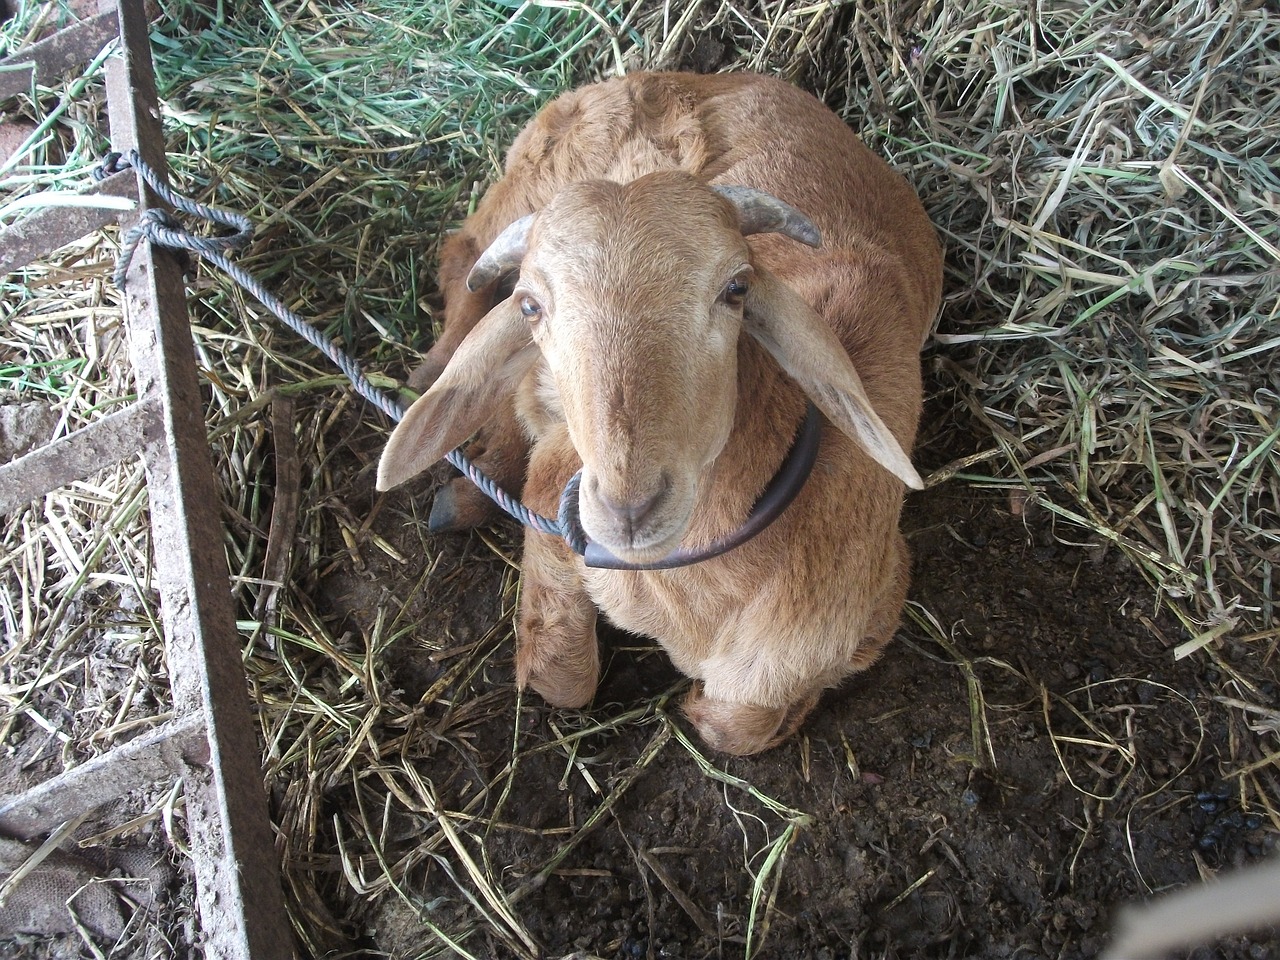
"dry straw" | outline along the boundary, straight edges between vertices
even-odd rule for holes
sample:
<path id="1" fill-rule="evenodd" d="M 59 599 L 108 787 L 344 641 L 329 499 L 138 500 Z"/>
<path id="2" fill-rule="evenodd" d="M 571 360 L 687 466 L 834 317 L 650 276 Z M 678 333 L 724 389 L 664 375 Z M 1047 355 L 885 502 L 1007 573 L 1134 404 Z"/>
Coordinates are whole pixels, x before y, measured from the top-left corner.
<path id="1" fill-rule="evenodd" d="M 947 30 L 920 39 L 921 74 L 907 70 L 885 94 L 906 104 L 926 88 L 932 108 L 923 126 L 928 146 L 902 136 L 904 155 L 925 157 L 924 179 L 936 220 L 952 240 L 953 263 L 966 277 L 954 287 L 938 339 L 947 363 L 959 363 L 972 413 L 990 430 L 1004 468 L 984 481 L 1026 485 L 1054 512 L 1122 550 L 1155 584 L 1188 633 L 1179 657 L 1229 632 L 1274 649 L 1273 567 L 1280 538 L 1277 402 L 1280 384 L 1273 358 L 1280 341 L 1280 252 L 1277 248 L 1277 52 L 1265 41 L 1276 26 L 1264 8 L 1188 4 L 1042 9 L 1038 19 L 951 11 Z"/>

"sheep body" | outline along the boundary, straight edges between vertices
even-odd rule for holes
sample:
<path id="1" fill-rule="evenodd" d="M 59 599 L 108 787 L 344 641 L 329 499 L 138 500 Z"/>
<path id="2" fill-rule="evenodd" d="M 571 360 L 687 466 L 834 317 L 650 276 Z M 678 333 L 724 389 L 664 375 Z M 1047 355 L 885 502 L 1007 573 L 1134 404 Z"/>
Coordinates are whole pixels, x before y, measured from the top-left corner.
<path id="1" fill-rule="evenodd" d="M 517 654 L 517 678 L 559 706 L 588 703 L 599 679 L 595 609 L 624 629 L 659 639 L 677 668 L 699 681 L 684 707 L 702 736 L 716 749 L 748 754 L 771 746 L 798 726 L 823 690 L 873 662 L 897 626 L 908 580 L 909 556 L 898 527 L 903 485 L 921 404 L 919 351 L 939 304 L 942 271 L 936 236 L 911 188 L 814 98 L 783 82 L 755 75 L 637 74 L 568 92 L 544 109 L 512 144 L 504 175 L 442 251 L 440 279 L 446 302 L 445 328 L 416 380 L 434 384 L 392 437 L 380 471 L 380 488 L 400 482 L 474 429 L 477 410 L 486 415 L 479 460 L 513 487 L 523 478 L 526 504 L 552 514 L 563 485 L 580 466 L 584 470 L 583 523 L 642 559 L 671 545 L 707 545 L 738 527 L 786 454 L 810 395 L 842 429 L 826 428 L 813 475 L 786 513 L 756 538 L 720 557 L 676 570 L 633 572 L 587 569 L 558 539 L 531 531 L 526 536 Z M 817 251 L 776 233 L 740 238 L 729 206 L 707 184 L 754 187 L 807 214 L 823 236 Z M 534 212 L 514 295 L 492 281 L 471 292 L 465 283 L 483 254 L 511 224 Z M 744 307 L 727 294 L 704 306 L 732 272 L 751 288 Z M 517 328 L 517 309 L 532 317 L 532 335 Z"/>

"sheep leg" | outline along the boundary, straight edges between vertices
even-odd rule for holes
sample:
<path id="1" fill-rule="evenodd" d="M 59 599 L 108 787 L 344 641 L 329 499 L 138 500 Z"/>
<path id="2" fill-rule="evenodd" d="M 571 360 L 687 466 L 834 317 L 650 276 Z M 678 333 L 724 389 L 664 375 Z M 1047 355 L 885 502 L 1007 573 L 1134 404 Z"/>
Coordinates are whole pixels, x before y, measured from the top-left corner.
<path id="1" fill-rule="evenodd" d="M 893 565 L 893 576 L 883 588 L 868 619 L 864 638 L 847 662 L 847 669 L 837 669 L 818 680 L 783 707 L 777 708 L 707 697 L 702 684 L 696 685 L 683 703 L 683 710 L 702 738 L 713 749 L 736 755 L 747 755 L 773 748 L 794 734 L 817 704 L 824 688 L 836 685 L 843 676 L 865 670 L 875 662 L 896 632 L 909 585 L 910 571 L 910 552 L 900 532 L 895 538 L 889 562 Z"/>
<path id="2" fill-rule="evenodd" d="M 567 546 L 557 538 L 530 530 L 525 539 L 521 601 L 517 626 L 516 676 L 520 687 L 531 687 L 551 705 L 559 707 L 583 707 L 593 698 L 599 680 L 600 662 L 596 631 L 597 610 L 586 591 Z"/>
<path id="3" fill-rule="evenodd" d="M 782 723 L 773 740 L 768 745 L 768 749 L 789 738 L 797 732 L 819 701 L 824 687 L 818 684 L 804 695 L 791 703 L 788 707 Z"/>
<path id="4" fill-rule="evenodd" d="M 682 704 L 683 711 L 704 742 L 714 750 L 735 755 L 747 755 L 757 753 L 774 746 L 781 739 L 779 732 L 788 718 L 789 709 L 785 707 L 775 708 L 718 699 L 705 695 L 702 685 L 697 684 Z"/>
<path id="5" fill-rule="evenodd" d="M 593 698 L 599 679 L 600 661 L 596 632 L 597 610 L 583 583 L 581 562 L 562 539 L 530 529 L 526 531 L 522 568 L 521 601 L 517 624 L 516 674 L 521 687 L 531 687 L 553 706 L 582 707 Z M 531 456 L 526 494 L 528 506 L 545 514 L 555 515 L 562 487 L 577 467 L 577 457 L 565 431 L 539 442 Z"/>
<path id="6" fill-rule="evenodd" d="M 513 415 L 509 417 L 505 414 L 490 421 L 466 449 L 465 453 L 479 469 L 513 497 L 519 498 L 523 488 L 527 443 Z M 453 478 L 436 492 L 428 520 L 429 529 L 436 533 L 462 532 L 494 521 L 502 515 L 500 509 L 467 476 Z"/>
<path id="7" fill-rule="evenodd" d="M 819 700 L 823 687 L 819 684 L 785 707 L 773 708 L 753 704 L 725 701 L 706 696 L 703 687 L 699 683 L 686 698 L 681 708 L 701 737 L 712 749 L 735 755 L 749 755 L 772 749 L 796 733 Z"/>

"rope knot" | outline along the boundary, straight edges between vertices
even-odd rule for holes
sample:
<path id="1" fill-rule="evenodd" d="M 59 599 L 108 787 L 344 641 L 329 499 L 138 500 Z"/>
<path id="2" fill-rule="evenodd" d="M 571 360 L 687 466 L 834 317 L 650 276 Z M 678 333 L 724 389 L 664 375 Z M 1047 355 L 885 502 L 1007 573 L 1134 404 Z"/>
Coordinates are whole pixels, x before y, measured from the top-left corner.
<path id="1" fill-rule="evenodd" d="M 129 162 L 125 160 L 122 153 L 115 151 L 111 151 L 105 155 L 100 163 L 92 169 L 91 175 L 94 180 L 100 182 L 111 176 L 130 168 Z"/>

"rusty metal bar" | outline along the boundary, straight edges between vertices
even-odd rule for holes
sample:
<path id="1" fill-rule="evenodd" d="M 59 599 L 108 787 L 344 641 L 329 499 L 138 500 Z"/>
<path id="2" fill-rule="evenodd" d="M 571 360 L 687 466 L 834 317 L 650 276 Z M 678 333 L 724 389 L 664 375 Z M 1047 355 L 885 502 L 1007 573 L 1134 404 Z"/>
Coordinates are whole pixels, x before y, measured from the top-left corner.
<path id="1" fill-rule="evenodd" d="M 0 231 L 0 275 L 22 268 L 40 257 L 118 220 L 121 212 L 118 208 L 105 206 L 50 206 L 29 215 L 10 227 Z M 80 192 L 85 197 L 101 196 L 137 200 L 137 177 L 130 171 L 122 171 Z"/>
<path id="2" fill-rule="evenodd" d="M 124 294 L 127 328 L 140 398 L 157 397 L 161 404 L 164 440 L 150 448 L 147 463 L 156 563 L 175 709 L 204 715 L 210 755 L 209 767 L 187 767 L 184 782 L 206 956 L 267 960 L 293 956 L 293 942 L 284 906 L 259 759 L 231 602 L 218 505 L 179 262 L 173 255 L 143 242 L 129 267 Z M 124 0 L 119 5 L 121 48 L 105 65 L 113 149 L 125 153 L 134 148 L 155 171 L 167 171 L 143 0 Z M 140 209 L 151 202 L 147 188 L 139 181 Z"/>
<path id="3" fill-rule="evenodd" d="M 0 515 L 4 515 L 61 486 L 84 478 L 105 467 L 137 455 L 145 441 L 159 433 L 159 404 L 152 399 L 132 404 L 90 425 L 32 451 L 24 456 L 0 466 Z"/>
<path id="4" fill-rule="evenodd" d="M 50 832 L 63 823 L 129 792 L 179 775 L 187 763 L 207 762 L 203 717 L 191 715 L 163 725 L 61 774 L 0 805 L 0 832 L 27 842 Z"/>
<path id="5" fill-rule="evenodd" d="M 205 956 L 230 960 L 285 960 L 296 955 L 283 897 L 229 589 L 218 504 L 180 267 L 175 257 L 144 242 L 134 256 L 123 295 L 125 321 L 140 400 L 129 407 L 0 469 L 0 508 L 6 510 L 133 454 L 142 453 L 148 475 L 155 562 L 176 720 L 0 805 L 0 831 L 27 840 L 136 787 L 179 774 L 183 779 L 202 931 L 199 945 Z M 5 61 L 24 69 L 0 73 L 0 98 L 92 58 L 116 35 L 121 42 L 105 64 L 112 143 L 122 152 L 135 148 L 152 168 L 163 173 L 165 160 L 143 0 L 99 0 L 100 13 Z M 120 217 L 114 208 L 47 207 L 0 234 L 0 270 L 11 270 L 118 218 L 126 228 L 156 202 L 135 172 L 124 172 L 84 192 L 132 198 L 136 212 Z"/>
<path id="6" fill-rule="evenodd" d="M 119 34 L 115 11 L 105 11 L 60 30 L 51 36 L 26 48 L 20 53 L 0 61 L 0 99 L 29 91 L 34 83 L 46 84 L 55 77 L 89 61 L 101 51 L 104 45 Z"/>

